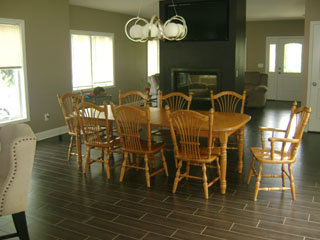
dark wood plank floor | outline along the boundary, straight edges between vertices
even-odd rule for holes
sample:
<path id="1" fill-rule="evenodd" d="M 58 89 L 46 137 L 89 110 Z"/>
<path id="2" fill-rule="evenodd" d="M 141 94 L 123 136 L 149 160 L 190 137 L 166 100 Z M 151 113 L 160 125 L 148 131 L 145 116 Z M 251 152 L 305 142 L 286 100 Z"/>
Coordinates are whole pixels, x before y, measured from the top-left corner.
<path id="1" fill-rule="evenodd" d="M 245 138 L 244 169 L 242 174 L 236 173 L 237 161 L 235 152 L 228 152 L 227 192 L 224 196 L 219 193 L 219 183 L 210 188 L 208 201 L 203 198 L 202 183 L 196 180 L 182 181 L 176 194 L 171 193 L 174 175 L 173 159 L 171 153 L 167 154 L 167 161 L 170 169 L 168 178 L 161 174 L 152 179 L 150 190 L 146 186 L 144 172 L 132 170 L 127 173 L 123 183 L 119 183 L 119 169 L 112 171 L 112 178 L 108 182 L 103 166 L 98 163 L 92 166 L 85 176 L 78 168 L 74 157 L 70 163 L 66 159 L 69 139 L 66 135 L 60 140 L 56 137 L 38 142 L 31 184 L 27 213 L 29 229 L 32 240 L 83 239 L 89 240 L 104 239 L 126 240 L 133 239 L 155 240 L 162 239 L 210 240 L 215 239 L 320 239 L 320 143 L 320 133 L 306 133 L 297 156 L 298 160 L 294 167 L 297 201 L 292 201 L 290 191 L 282 192 L 260 192 L 257 202 L 252 202 L 255 178 L 248 187 L 246 182 L 251 155 L 248 147 L 259 145 L 257 126 L 285 127 L 291 104 L 286 102 L 269 102 L 265 109 L 245 109 L 253 117 L 246 129 Z M 0 234 L 14 230 L 10 217 L 1 217 L 0 222 Z M 265 179 L 264 183 L 273 184 L 281 182 L 274 179 Z"/>

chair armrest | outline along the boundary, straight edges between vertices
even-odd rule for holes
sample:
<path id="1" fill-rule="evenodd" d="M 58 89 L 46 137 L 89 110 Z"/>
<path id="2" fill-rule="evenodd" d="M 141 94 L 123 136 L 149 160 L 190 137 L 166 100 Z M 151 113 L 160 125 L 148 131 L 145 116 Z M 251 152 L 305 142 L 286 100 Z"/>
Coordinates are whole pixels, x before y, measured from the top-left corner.
<path id="1" fill-rule="evenodd" d="M 271 142 L 286 142 L 293 143 L 297 143 L 301 140 L 298 139 L 284 138 L 281 138 L 271 137 L 267 139 Z"/>
<path id="2" fill-rule="evenodd" d="M 257 128 L 261 131 L 265 131 L 280 132 L 286 132 L 286 130 L 282 129 L 275 128 L 265 127 L 259 127 Z"/>
<path id="3" fill-rule="evenodd" d="M 33 165 L 36 146 L 36 138 L 31 128 L 25 124 L 10 124 L 1 128 L 0 135 L 0 139 L 2 147 L 2 151 L 0 153 L 1 176 L 0 177 L 0 215 L 7 215 L 23 211 L 25 211 L 27 204 L 27 197 L 29 189 L 29 184 Z"/>
<path id="4" fill-rule="evenodd" d="M 277 141 L 278 142 L 284 143 L 284 145 L 282 145 L 282 151 L 284 151 L 284 149 L 286 145 L 286 143 L 290 143 L 291 144 L 295 143 L 299 143 L 300 140 L 299 139 L 285 138 L 281 138 L 272 137 L 268 138 L 269 143 L 270 141 L 271 147 L 271 159 L 274 159 L 274 155 L 275 151 L 274 145 Z M 285 156 L 285 153 L 284 152 L 281 152 L 281 158 Z"/>
<path id="5" fill-rule="evenodd" d="M 265 93 L 268 89 L 268 87 L 264 85 L 259 85 L 255 87 L 254 91 L 257 92 L 261 92 Z"/>
<path id="6" fill-rule="evenodd" d="M 266 133 L 264 132 L 272 132 L 272 138 L 276 137 L 275 136 L 275 133 L 285 133 L 286 131 L 286 130 L 274 128 L 264 127 L 258 127 L 259 131 L 260 130 L 261 143 L 263 150 L 265 147 L 265 141 L 266 139 L 264 134 Z"/>

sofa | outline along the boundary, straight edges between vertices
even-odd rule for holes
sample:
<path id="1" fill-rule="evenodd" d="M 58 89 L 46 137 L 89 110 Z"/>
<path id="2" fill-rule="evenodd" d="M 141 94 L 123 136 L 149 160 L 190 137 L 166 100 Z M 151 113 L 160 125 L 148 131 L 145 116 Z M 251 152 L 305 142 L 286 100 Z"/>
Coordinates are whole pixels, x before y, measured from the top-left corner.
<path id="1" fill-rule="evenodd" d="M 246 91 L 247 98 L 246 99 L 246 107 L 264 107 L 266 104 L 266 95 L 268 88 L 268 76 L 266 73 L 254 72 L 246 72 L 245 75 L 245 81 L 244 88 Z"/>

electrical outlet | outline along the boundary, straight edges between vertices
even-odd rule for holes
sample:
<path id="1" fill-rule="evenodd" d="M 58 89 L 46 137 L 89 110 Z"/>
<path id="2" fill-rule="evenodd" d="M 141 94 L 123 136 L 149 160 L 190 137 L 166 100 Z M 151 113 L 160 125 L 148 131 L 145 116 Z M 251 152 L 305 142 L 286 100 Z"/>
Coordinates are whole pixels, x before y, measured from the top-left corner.
<path id="1" fill-rule="evenodd" d="M 44 116 L 44 121 L 48 121 L 50 117 L 49 113 L 45 113 Z"/>

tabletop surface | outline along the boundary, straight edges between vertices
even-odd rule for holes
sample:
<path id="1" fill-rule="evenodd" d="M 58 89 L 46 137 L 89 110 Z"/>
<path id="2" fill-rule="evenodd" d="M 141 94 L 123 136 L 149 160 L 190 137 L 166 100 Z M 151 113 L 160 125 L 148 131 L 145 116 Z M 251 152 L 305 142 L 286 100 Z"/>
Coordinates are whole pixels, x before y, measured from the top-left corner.
<path id="1" fill-rule="evenodd" d="M 214 115 L 213 130 L 216 131 L 231 131 L 235 129 L 238 129 L 247 123 L 251 118 L 249 115 L 245 114 L 235 113 L 215 112 Z M 156 126 L 169 127 L 169 122 L 164 108 L 160 109 L 155 107 L 150 107 L 150 122 L 152 126 Z M 110 120 L 114 120 L 114 118 L 111 110 L 111 106 L 108 106 L 108 119 Z M 196 111 L 198 112 L 205 115 L 209 115 L 209 111 Z"/>

